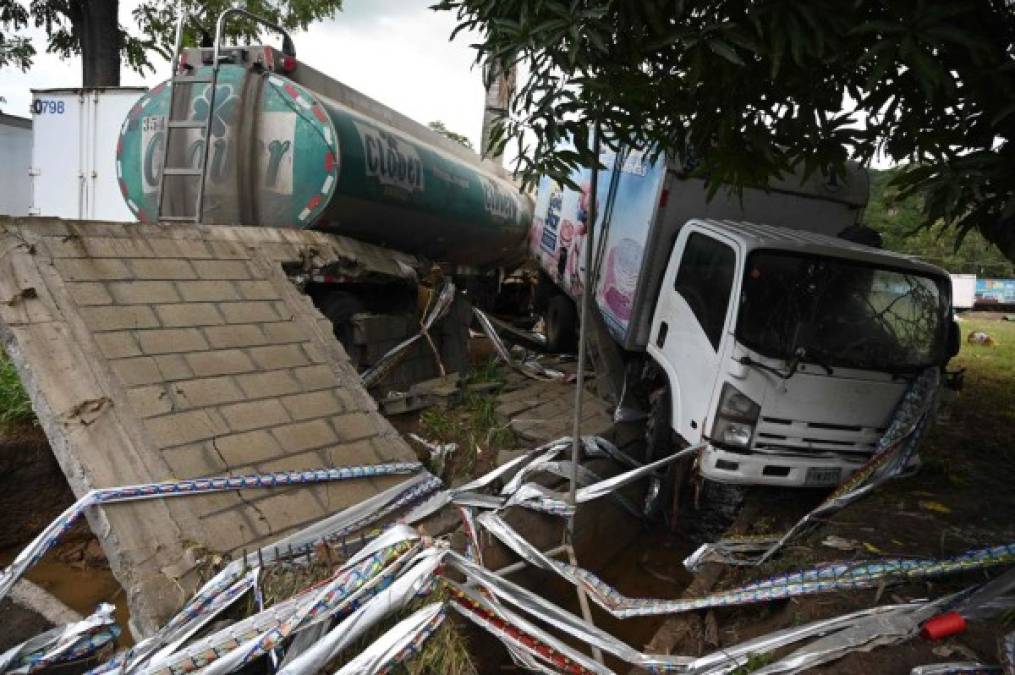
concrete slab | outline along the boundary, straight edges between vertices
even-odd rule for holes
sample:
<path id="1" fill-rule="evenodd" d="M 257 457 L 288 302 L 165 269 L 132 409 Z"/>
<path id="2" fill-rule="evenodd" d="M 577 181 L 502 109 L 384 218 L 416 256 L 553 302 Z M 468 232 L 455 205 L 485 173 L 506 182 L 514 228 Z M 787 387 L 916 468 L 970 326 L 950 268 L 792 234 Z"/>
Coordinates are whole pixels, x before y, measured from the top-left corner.
<path id="1" fill-rule="evenodd" d="M 326 269 L 332 274 L 412 277 L 414 261 L 338 237 L 294 230 L 176 225 L 171 227 L 116 223 L 0 218 L 0 336 L 24 383 L 55 454 L 77 496 L 95 488 L 210 475 L 410 460 L 415 456 L 380 414 L 325 320 L 289 280 L 282 266 L 298 273 Z M 109 506 L 89 512 L 89 521 L 128 597 L 135 633 L 148 634 L 180 607 L 198 584 L 194 564 L 200 550 L 230 552 L 262 545 L 403 479 L 393 478 L 315 487 L 251 491 Z"/>
<path id="2" fill-rule="evenodd" d="M 496 411 L 499 416 L 508 420 L 512 430 L 522 438 L 538 445 L 572 433 L 575 387 L 574 383 L 558 382 L 539 382 L 527 379 L 516 373 L 511 373 L 505 391 L 497 396 Z M 612 408 L 589 387 L 583 400 L 582 433 L 611 437 L 615 432 L 612 416 Z M 524 382 L 513 382 L 517 377 Z"/>

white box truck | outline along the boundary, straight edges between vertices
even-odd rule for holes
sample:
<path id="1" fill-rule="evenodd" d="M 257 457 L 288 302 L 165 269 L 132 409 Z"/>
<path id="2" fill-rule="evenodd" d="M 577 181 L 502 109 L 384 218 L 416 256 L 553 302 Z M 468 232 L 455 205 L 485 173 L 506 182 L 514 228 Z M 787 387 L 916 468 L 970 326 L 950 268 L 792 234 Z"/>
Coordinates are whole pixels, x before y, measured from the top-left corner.
<path id="1" fill-rule="evenodd" d="M 31 158 L 32 136 L 32 120 L 0 112 L 0 156 L 3 160 L 0 164 L 0 215 L 22 217 L 27 215 L 31 204 L 31 189 L 29 173 Z"/>
<path id="2" fill-rule="evenodd" d="M 130 110 L 147 90 L 144 86 L 77 89 L 68 88 L 32 90 L 33 137 L 32 142 L 32 203 L 30 215 L 76 219 L 130 222 L 137 220 L 122 198 L 117 171 L 117 145 L 121 127 Z"/>
<path id="3" fill-rule="evenodd" d="M 950 279 L 945 271 L 918 260 L 837 237 L 866 233 L 859 225 L 869 190 L 866 171 L 851 165 L 845 178 L 834 182 L 790 176 L 763 189 L 745 189 L 740 197 L 720 189 L 710 202 L 706 184 L 663 156 L 653 162 L 641 152 L 605 153 L 601 158 L 595 238 L 601 265 L 594 293 L 595 304 L 626 363 L 627 390 L 640 386 L 651 403 L 650 445 L 709 442 L 698 463 L 704 478 L 725 483 L 823 487 L 839 483 L 868 460 L 912 378 L 928 366 L 942 367 L 958 350 L 958 334 L 952 318 Z M 586 279 L 582 253 L 589 210 L 590 171 L 571 176 L 579 191 L 545 178 L 539 186 L 529 250 L 540 263 L 544 284 L 564 291 L 545 300 L 548 342 L 562 348 L 574 336 L 575 299 L 581 297 Z"/>
<path id="4" fill-rule="evenodd" d="M 952 303 L 955 310 L 969 310 L 973 308 L 975 301 L 977 282 L 977 276 L 974 274 L 951 274 L 952 294 Z"/>

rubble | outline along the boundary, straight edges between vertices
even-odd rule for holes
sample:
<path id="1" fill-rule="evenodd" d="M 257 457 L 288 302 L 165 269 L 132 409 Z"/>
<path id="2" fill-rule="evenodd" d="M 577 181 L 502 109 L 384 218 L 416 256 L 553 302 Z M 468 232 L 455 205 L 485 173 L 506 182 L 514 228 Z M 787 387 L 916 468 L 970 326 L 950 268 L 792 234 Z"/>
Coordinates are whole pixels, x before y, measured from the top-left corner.
<path id="1" fill-rule="evenodd" d="M 399 415 L 431 407 L 446 408 L 460 400 L 461 394 L 461 381 L 459 373 L 455 372 L 439 378 L 430 379 L 412 385 L 404 392 L 390 391 L 383 397 L 378 402 L 384 414 L 388 416 Z"/>
<path id="2" fill-rule="evenodd" d="M 481 566 L 478 529 L 490 531 L 528 563 L 557 573 L 578 585 L 601 607 L 619 616 L 675 612 L 845 589 L 868 588 L 893 578 L 911 579 L 1015 562 L 1015 544 L 974 551 L 944 560 L 867 560 L 798 571 L 696 599 L 672 601 L 625 598 L 573 563 L 560 562 L 537 550 L 497 514 L 513 505 L 571 515 L 565 503 L 530 481 L 534 474 L 557 471 L 552 460 L 571 445 L 564 437 L 458 487 L 436 491 L 441 484 L 415 464 L 391 465 L 396 473 L 416 472 L 413 479 L 314 524 L 282 541 L 233 561 L 207 582 L 182 611 L 155 634 L 99 668 L 94 672 L 231 672 L 290 643 L 290 638 L 314 625 L 331 626 L 309 643 L 302 641 L 287 650 L 279 672 L 293 674 L 318 672 L 351 647 L 366 631 L 416 598 L 430 595 L 439 584 L 447 593 L 443 602 L 432 603 L 396 624 L 345 664 L 343 672 L 381 672 L 413 653 L 409 646 L 422 644 L 446 617 L 446 606 L 500 638 L 521 665 L 572 672 L 614 672 L 536 625 L 526 615 L 548 622 L 557 630 L 634 665 L 673 672 L 725 673 L 747 662 L 751 655 L 817 637 L 814 641 L 757 671 L 765 673 L 795 672 L 831 660 L 848 651 L 893 643 L 914 636 L 925 622 L 944 611 L 993 611 L 1010 605 L 1013 571 L 982 587 L 929 602 L 883 606 L 773 634 L 699 658 L 640 653 L 588 622 Z M 189 637 L 246 593 L 256 593 L 265 570 L 274 566 L 301 566 L 304 560 L 343 561 L 320 583 L 266 606 L 255 604 L 255 614 L 195 641 Z M 356 478 L 388 470 L 377 465 L 316 474 L 237 477 L 107 490 L 118 499 L 161 499 L 197 491 L 230 489 L 238 483 L 266 486 L 285 485 L 300 480 Z M 59 659 L 61 654 L 84 653 L 84 644 L 96 647 L 108 641 L 108 609 L 84 624 L 80 622 L 11 652 L 11 658 Z M 411 526 L 451 504 L 459 505 L 470 543 L 464 556 L 451 549 L 448 538 L 430 539 Z M 673 458 L 664 458 L 652 464 L 641 465 L 578 490 L 578 503 L 602 498 Z M 628 464 L 639 464 L 601 438 L 587 438 L 583 444 L 589 458 L 606 455 Z M 396 524 L 380 530 L 365 529 L 408 507 Z M 442 567 L 465 575 L 466 585 L 447 573 L 435 574 Z M 358 546 L 351 547 L 345 537 L 362 531 Z M 485 491 L 496 483 L 504 483 L 497 496 Z M 57 533 L 66 524 L 62 519 L 48 530 Z M 28 549 L 39 550 L 47 537 Z M 18 560 L 30 560 L 27 550 Z"/>

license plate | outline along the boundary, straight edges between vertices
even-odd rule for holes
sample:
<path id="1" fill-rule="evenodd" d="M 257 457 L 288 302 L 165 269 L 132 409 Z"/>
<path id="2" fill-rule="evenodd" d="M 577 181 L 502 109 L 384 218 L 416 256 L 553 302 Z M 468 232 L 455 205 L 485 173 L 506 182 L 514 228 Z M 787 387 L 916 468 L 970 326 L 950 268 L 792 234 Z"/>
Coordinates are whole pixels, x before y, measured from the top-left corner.
<path id="1" fill-rule="evenodd" d="M 805 480 L 805 485 L 810 486 L 833 486 L 839 484 L 841 479 L 841 468 L 808 468 Z"/>

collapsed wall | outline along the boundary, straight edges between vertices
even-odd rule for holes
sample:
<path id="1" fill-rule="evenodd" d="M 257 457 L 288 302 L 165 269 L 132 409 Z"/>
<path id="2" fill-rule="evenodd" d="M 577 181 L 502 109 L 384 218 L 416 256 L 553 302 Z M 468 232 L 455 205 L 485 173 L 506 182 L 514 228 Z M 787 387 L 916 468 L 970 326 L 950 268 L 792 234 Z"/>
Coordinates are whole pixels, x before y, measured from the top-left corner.
<path id="1" fill-rule="evenodd" d="M 161 226 L 118 223 L 0 218 L 0 335 L 19 372 L 55 454 L 74 492 L 80 497 L 90 489 L 211 475 L 280 471 L 412 460 L 416 457 L 376 409 L 328 323 L 288 279 L 282 264 L 308 271 L 331 267 L 333 273 L 413 278 L 416 260 L 353 241 L 309 231 L 194 225 Z M 88 512 L 89 521 L 127 595 L 135 630 L 146 635 L 172 614 L 192 592 L 198 581 L 195 566 L 202 550 L 229 552 L 255 548 L 404 479 L 391 477 L 301 487 L 252 490 L 97 507 Z"/>

